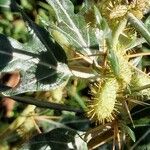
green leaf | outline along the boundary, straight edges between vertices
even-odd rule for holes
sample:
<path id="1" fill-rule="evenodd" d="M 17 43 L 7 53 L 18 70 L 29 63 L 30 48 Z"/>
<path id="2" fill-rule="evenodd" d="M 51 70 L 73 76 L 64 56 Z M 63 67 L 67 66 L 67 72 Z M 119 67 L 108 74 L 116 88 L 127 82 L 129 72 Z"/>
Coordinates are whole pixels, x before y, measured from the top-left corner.
<path id="1" fill-rule="evenodd" d="M 99 10 L 95 5 L 94 8 L 94 9 L 96 21 L 97 24 L 99 29 L 103 31 L 105 34 L 104 33 L 105 37 L 105 38 L 111 34 L 111 31 L 108 25 L 106 20 L 104 20 L 106 19 L 102 17 Z"/>
<path id="2" fill-rule="evenodd" d="M 103 27 L 101 26 L 102 20 L 103 19 L 97 7 L 95 6 L 94 5 L 94 10 L 95 14 L 96 22 L 99 26 L 99 28 Z"/>
<path id="3" fill-rule="evenodd" d="M 108 24 L 105 18 L 102 17 L 100 12 L 98 8 L 95 6 L 94 5 L 94 9 L 96 21 L 97 27 L 99 31 L 99 36 L 98 41 L 102 41 L 99 43 L 101 48 L 102 47 L 104 46 L 102 44 L 101 46 L 101 42 L 103 44 L 106 39 L 110 39 L 112 36 L 112 32 L 108 25 Z"/>
<path id="4" fill-rule="evenodd" d="M 52 27 L 55 31 L 56 30 L 65 36 L 69 42 L 71 46 L 75 47 L 77 51 L 85 55 L 91 55 L 92 53 L 91 47 L 94 47 L 98 45 L 94 31 L 94 29 L 90 28 L 86 22 L 83 16 L 84 15 L 76 14 L 74 12 L 74 8 L 72 3 L 68 0 L 47 0 L 47 2 L 51 5 L 55 12 L 57 16 L 58 26 L 53 25 Z M 91 58 L 91 62 L 92 64 L 92 60 Z"/>
<path id="5" fill-rule="evenodd" d="M 53 89 L 65 82 L 71 74 L 66 64 L 61 62 L 57 60 L 56 63 L 51 59 L 53 58 L 48 51 L 44 52 L 39 52 L 39 54 L 33 53 L 34 51 L 33 52 L 29 52 L 24 49 L 14 49 L 12 54 L 13 58 L 1 71 L 1 73 L 4 72 L 10 72 L 15 70 L 19 70 L 21 75 L 21 80 L 19 86 L 15 89 L 13 89 L 4 93 L 9 95 L 22 93 L 30 91 L 37 91 L 48 90 Z M 29 50 L 33 49 L 39 51 L 37 50 L 41 47 L 37 47 L 33 46 L 35 47 L 29 47 L 31 48 L 27 50 Z M 28 48 L 28 46 L 22 44 L 22 47 Z M 12 39 L 10 40 L 13 46 L 14 42 Z M 2 52 L 4 51 L 0 50 L 1 56 L 3 56 Z M 21 44 L 17 42 L 14 43 L 17 43 L 21 45 Z M 54 45 L 53 49 L 54 47 L 55 49 L 55 43 Z M 18 46 L 19 45 L 15 46 L 18 47 Z M 8 55 L 9 57 L 9 52 Z"/>
<path id="6" fill-rule="evenodd" d="M 150 33 L 149 29 L 147 29 L 146 25 L 140 20 L 137 19 L 133 14 L 129 13 L 128 14 L 129 21 L 134 28 L 143 36 L 149 45 L 150 45 Z"/>
<path id="7" fill-rule="evenodd" d="M 113 72 L 116 77 L 119 77 L 120 68 L 119 63 L 119 59 L 115 53 L 112 49 L 109 49 L 110 55 L 109 53 L 108 58 L 110 62 L 111 68 Z"/>
<path id="8" fill-rule="evenodd" d="M 13 9 L 15 9 L 21 13 L 28 27 L 30 35 L 29 42 L 25 44 L 22 44 L 18 42 L 13 39 L 7 39 L 5 36 L 1 35 L 0 38 L 0 42 L 2 39 L 3 43 L 0 44 L 0 57 L 4 59 L 5 61 L 1 63 L 1 72 L 8 72 L 16 70 L 20 70 L 21 78 L 20 83 L 16 89 L 12 89 L 4 94 L 11 95 L 27 92 L 30 91 L 37 91 L 48 90 L 56 88 L 56 87 L 61 85 L 65 81 L 67 81 L 71 74 L 69 69 L 67 65 L 66 56 L 63 50 L 57 43 L 53 41 L 48 32 L 44 29 L 40 27 L 30 20 L 26 14 L 14 3 Z"/>
<path id="9" fill-rule="evenodd" d="M 150 16 L 146 19 L 145 24 L 146 26 L 149 32 L 150 32 Z"/>
<path id="10" fill-rule="evenodd" d="M 98 28 L 102 33 L 101 36 L 102 36 L 101 41 L 102 41 L 101 43 L 105 42 L 103 41 L 106 40 L 108 48 L 109 53 L 108 57 L 111 67 L 113 71 L 116 76 L 119 76 L 119 72 L 120 70 L 119 65 L 119 61 L 117 56 L 116 55 L 114 50 L 115 50 L 113 46 L 113 41 L 114 39 L 112 37 L 112 32 L 107 23 L 105 19 L 103 18 L 102 17 L 97 7 L 95 5 L 94 9 L 95 13 L 96 21 Z"/>
<path id="11" fill-rule="evenodd" d="M 135 127 L 140 127 L 149 126 L 150 124 L 150 119 L 147 117 L 145 117 L 134 121 Z"/>
<path id="12" fill-rule="evenodd" d="M 10 6 L 10 0 L 0 0 L 0 7 L 5 9 L 9 9 L 10 8 L 9 4 Z"/>
<path id="13" fill-rule="evenodd" d="M 87 150 L 87 148 L 86 144 L 79 136 L 77 132 L 70 129 L 64 128 L 56 128 L 47 133 L 40 134 L 36 136 L 29 140 L 29 142 L 24 145 L 20 150 L 27 150 L 25 149 L 32 150 L 41 150 L 45 149 L 50 150 L 55 150 L 59 149 L 64 150 L 75 150 L 73 149 L 80 150 Z"/>
<path id="14" fill-rule="evenodd" d="M 128 125 L 122 124 L 122 130 L 130 136 L 130 137 L 133 141 L 134 143 L 136 140 L 136 138 L 134 132 L 131 130 L 132 129 L 127 126 Z"/>
<path id="15" fill-rule="evenodd" d="M 133 129 L 136 137 L 136 141 L 131 148 L 133 149 L 140 150 L 149 150 L 150 146 L 150 139 L 149 141 L 150 137 L 150 126 L 149 125 L 147 126 L 142 126 L 144 127 L 140 126 L 142 127 L 137 127 Z"/>
<path id="16" fill-rule="evenodd" d="M 109 38 L 106 40 L 107 44 L 109 53 L 108 57 L 109 63 L 110 61 L 111 68 L 113 72 L 116 77 L 119 77 L 120 69 L 119 63 L 119 59 L 117 55 L 116 55 L 114 50 L 112 46 L 112 43 L 111 38 Z"/>

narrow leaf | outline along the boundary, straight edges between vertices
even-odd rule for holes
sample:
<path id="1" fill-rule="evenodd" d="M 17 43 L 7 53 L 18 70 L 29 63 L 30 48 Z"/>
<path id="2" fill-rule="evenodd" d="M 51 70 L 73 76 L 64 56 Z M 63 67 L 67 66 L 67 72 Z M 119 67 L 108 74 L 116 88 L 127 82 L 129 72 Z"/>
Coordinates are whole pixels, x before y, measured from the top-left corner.
<path id="1" fill-rule="evenodd" d="M 132 129 L 127 126 L 128 125 L 122 124 L 123 130 L 126 131 L 124 132 L 128 134 L 133 141 L 134 143 L 136 140 L 136 138 L 134 132 L 131 130 Z"/>
<path id="2" fill-rule="evenodd" d="M 144 23 L 140 20 L 137 19 L 133 14 L 129 13 L 128 16 L 130 22 L 133 27 L 144 37 L 149 44 L 150 44 L 150 32 L 146 27 Z"/>
<path id="3" fill-rule="evenodd" d="M 10 0 L 0 0 L 0 7 L 3 9 L 9 9 L 10 7 L 9 6 L 10 4 Z"/>

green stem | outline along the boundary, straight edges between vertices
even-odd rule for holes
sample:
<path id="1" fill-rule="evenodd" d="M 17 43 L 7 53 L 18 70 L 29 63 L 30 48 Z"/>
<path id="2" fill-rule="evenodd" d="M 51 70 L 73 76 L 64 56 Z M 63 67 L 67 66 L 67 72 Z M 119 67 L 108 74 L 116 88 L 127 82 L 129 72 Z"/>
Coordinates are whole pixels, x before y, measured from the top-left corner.
<path id="1" fill-rule="evenodd" d="M 63 110 L 75 112 L 83 113 L 83 110 L 82 109 L 72 108 L 71 107 L 60 104 L 53 103 L 39 100 L 34 98 L 29 97 L 15 96 L 0 96 L 0 97 L 4 98 L 2 97 L 7 97 L 12 99 L 16 101 L 28 104 L 36 105 L 34 106 L 40 107 L 52 109 L 63 111 Z"/>
<path id="2" fill-rule="evenodd" d="M 128 13 L 128 18 L 131 25 L 139 32 L 140 32 L 140 33 L 146 40 L 149 44 L 150 46 L 150 33 L 147 29 L 143 22 L 142 21 L 137 19 L 132 13 Z"/>
<path id="3" fill-rule="evenodd" d="M 144 90 L 148 88 L 150 88 L 150 84 L 149 84 L 136 88 L 132 89 L 131 92 L 133 93 L 134 92 L 138 92 Z"/>

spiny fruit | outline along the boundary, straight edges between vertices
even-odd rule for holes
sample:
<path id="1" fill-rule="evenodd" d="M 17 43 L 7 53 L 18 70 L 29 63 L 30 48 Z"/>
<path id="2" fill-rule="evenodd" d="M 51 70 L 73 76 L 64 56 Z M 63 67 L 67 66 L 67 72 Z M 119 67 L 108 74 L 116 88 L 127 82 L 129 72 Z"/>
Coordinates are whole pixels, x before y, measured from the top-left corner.
<path id="1" fill-rule="evenodd" d="M 110 122 L 114 119 L 115 113 L 117 111 L 116 106 L 115 106 L 117 102 L 116 101 L 117 91 L 119 86 L 117 80 L 114 78 L 109 78 L 99 83 L 94 84 L 91 88 L 91 92 L 93 96 L 93 98 L 88 108 L 88 110 L 87 114 L 92 121 L 99 123 L 104 123 L 105 121 Z"/>
<path id="2" fill-rule="evenodd" d="M 117 107 L 117 105 L 121 102 L 117 101 L 117 93 L 126 89 L 127 85 L 129 85 L 132 77 L 132 71 L 129 65 L 128 64 L 128 59 L 124 56 L 125 54 L 126 53 L 120 50 L 121 49 L 117 49 L 116 48 L 115 53 L 119 59 L 118 58 L 119 71 L 119 75 L 117 78 L 113 73 L 110 66 L 110 71 L 108 71 L 107 75 L 103 76 L 103 78 L 102 79 L 91 86 L 91 93 L 93 97 L 92 101 L 91 102 L 88 107 L 88 111 L 87 114 L 89 118 L 93 121 L 97 123 L 101 123 L 110 122 L 113 120 L 114 120 L 115 114 L 115 112 L 118 112 Z"/>
<path id="3" fill-rule="evenodd" d="M 150 76 L 149 76 L 143 72 L 144 73 L 139 72 L 135 72 L 133 76 L 130 85 L 131 83 L 131 92 L 132 90 L 132 89 L 139 88 L 148 84 L 150 84 Z M 146 88 L 148 89 L 144 89 L 140 91 L 133 93 L 133 95 L 137 95 L 146 96 L 149 98 L 150 98 L 150 88 Z"/>
<path id="4" fill-rule="evenodd" d="M 105 0 L 101 2 L 100 1 L 99 6 L 100 10 L 102 14 L 107 20 L 109 25 L 112 26 L 113 26 L 114 22 L 117 26 L 117 22 L 121 19 L 125 17 L 127 17 L 128 12 L 133 13 L 137 18 L 141 19 L 143 16 L 143 12 L 148 9 L 149 9 L 150 5 L 150 4 L 149 0 L 133 0 L 129 3 L 126 3 L 122 0 Z M 113 21 L 114 20 L 116 21 Z"/>
<path id="5" fill-rule="evenodd" d="M 126 15 L 128 11 L 128 7 L 125 5 L 118 5 L 114 7 L 111 9 L 110 7 L 110 13 L 109 17 L 110 19 L 114 19 L 122 17 Z"/>

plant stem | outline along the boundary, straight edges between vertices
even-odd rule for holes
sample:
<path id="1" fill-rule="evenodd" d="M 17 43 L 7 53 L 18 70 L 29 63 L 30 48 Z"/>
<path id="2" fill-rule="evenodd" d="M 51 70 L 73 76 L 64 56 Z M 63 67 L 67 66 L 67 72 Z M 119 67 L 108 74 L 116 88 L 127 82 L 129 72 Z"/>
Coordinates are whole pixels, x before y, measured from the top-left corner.
<path id="1" fill-rule="evenodd" d="M 131 93 L 132 92 L 133 93 L 134 92 L 138 92 L 145 89 L 150 88 L 150 84 L 149 84 L 136 88 L 132 89 Z"/>
<path id="2" fill-rule="evenodd" d="M 8 97 L 16 101 L 28 104 L 31 104 L 36 106 L 39 107 L 54 109 L 62 111 L 64 110 L 69 111 L 83 113 L 84 111 L 82 109 L 72 108 L 71 107 L 60 104 L 53 103 L 39 100 L 39 99 L 32 98 L 30 97 L 14 96 L 0 96 L 0 97 L 4 98 L 2 97 Z"/>
<path id="3" fill-rule="evenodd" d="M 138 53 L 125 56 L 128 58 L 130 58 L 142 56 L 146 56 L 150 55 L 150 52 L 146 52 L 142 53 Z"/>
<path id="4" fill-rule="evenodd" d="M 139 32 L 140 32 L 140 33 L 146 40 L 149 44 L 150 46 L 150 33 L 147 29 L 143 22 L 135 17 L 132 13 L 128 13 L 128 18 L 131 25 Z"/>
<path id="5" fill-rule="evenodd" d="M 137 92 L 150 88 L 150 84 L 148 84 L 137 88 L 135 88 L 130 91 L 125 91 L 124 94 L 130 94 L 136 92 Z M 122 92 L 117 92 L 120 93 Z"/>

